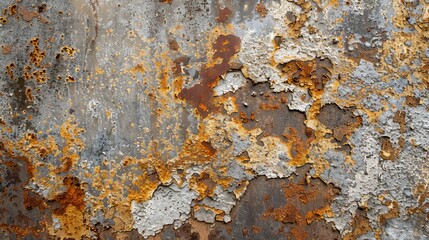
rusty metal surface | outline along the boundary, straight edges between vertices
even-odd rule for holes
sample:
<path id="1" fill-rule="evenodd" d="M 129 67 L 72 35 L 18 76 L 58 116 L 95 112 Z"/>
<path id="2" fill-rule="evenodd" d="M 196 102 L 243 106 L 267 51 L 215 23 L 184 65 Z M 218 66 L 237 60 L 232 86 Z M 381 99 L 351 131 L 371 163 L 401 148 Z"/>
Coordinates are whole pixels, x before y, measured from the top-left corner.
<path id="1" fill-rule="evenodd" d="M 218 0 L 126 0 L 118 1 L 96 0 L 1 0 L 0 9 L 0 239 L 428 239 L 429 127 L 429 4 L 427 0 L 250 0 L 246 1 Z"/>

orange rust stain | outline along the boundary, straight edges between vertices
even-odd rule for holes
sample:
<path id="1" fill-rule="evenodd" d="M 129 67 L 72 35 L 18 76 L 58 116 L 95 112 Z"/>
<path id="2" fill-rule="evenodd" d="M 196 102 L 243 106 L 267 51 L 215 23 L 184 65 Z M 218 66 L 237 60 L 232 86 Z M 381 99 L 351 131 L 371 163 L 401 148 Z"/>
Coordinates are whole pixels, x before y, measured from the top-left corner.
<path id="1" fill-rule="evenodd" d="M 307 213 L 305 217 L 307 222 L 307 224 L 311 224 L 312 222 L 317 221 L 324 219 L 325 215 L 328 216 L 333 216 L 331 209 L 332 208 L 328 205 L 324 206 L 326 207 L 320 209 L 316 209 Z"/>
<path id="2" fill-rule="evenodd" d="M 339 4 L 338 0 L 329 0 L 329 6 L 336 7 L 340 6 L 339 5 Z"/>
<path id="3" fill-rule="evenodd" d="M 158 74 L 160 75 L 159 78 L 160 90 L 166 92 L 164 91 L 168 91 L 170 88 L 168 80 L 169 79 L 169 75 L 167 70 L 165 69 Z"/>
<path id="4" fill-rule="evenodd" d="M 233 192 L 237 199 L 240 199 L 243 195 L 246 190 L 248 185 L 249 185 L 249 181 L 243 181 L 239 183 L 238 187 L 235 188 Z"/>
<path id="5" fill-rule="evenodd" d="M 67 53 L 71 59 L 72 58 L 73 58 L 75 51 L 76 50 L 72 47 L 68 46 L 63 46 L 60 51 L 62 52 L 60 53 Z"/>
<path id="6" fill-rule="evenodd" d="M 298 200 L 304 204 L 306 204 L 310 201 L 314 200 L 316 196 L 315 194 L 317 194 L 314 192 L 305 190 L 303 186 L 297 184 L 291 183 L 286 186 L 283 187 L 283 190 L 285 194 L 285 197 L 288 198 L 296 197 Z"/>
<path id="7" fill-rule="evenodd" d="M 255 6 L 257 7 L 255 8 L 257 12 L 258 12 L 261 17 L 265 17 L 267 15 L 268 11 L 264 4 L 263 3 L 259 3 Z"/>
<path id="8" fill-rule="evenodd" d="M 41 50 L 39 46 L 39 42 L 41 41 L 37 37 L 30 40 L 30 44 L 33 45 L 33 49 L 29 56 L 30 62 L 31 63 L 35 66 L 38 67 L 42 67 L 41 62 L 42 64 L 42 62 L 46 56 L 46 51 Z"/>
<path id="9" fill-rule="evenodd" d="M 395 201 L 386 201 L 384 204 L 389 207 L 388 213 L 384 214 L 382 214 L 379 216 L 379 220 L 381 225 L 384 225 L 386 221 L 390 219 L 397 218 L 400 216 L 400 211 L 399 204 Z"/>
<path id="10" fill-rule="evenodd" d="M 12 80 L 16 80 L 15 76 L 14 75 L 14 71 L 15 67 L 16 67 L 14 63 L 10 63 L 10 64 L 6 66 L 6 73 L 9 77 Z"/>
<path id="11" fill-rule="evenodd" d="M 217 82 L 220 76 L 226 73 L 230 68 L 229 60 L 240 50 L 241 40 L 236 36 L 231 34 L 218 36 L 212 46 L 215 52 L 213 56 L 213 59 L 215 63 L 212 67 L 207 64 L 200 70 L 201 82 L 195 85 L 190 88 L 184 89 L 178 94 L 179 98 L 186 100 L 194 107 L 198 110 L 199 114 L 204 118 L 208 116 L 213 111 L 219 108 L 212 103 L 213 97 L 213 89 L 212 89 Z M 219 63 L 215 62 L 218 60 L 222 62 Z"/>
<path id="12" fill-rule="evenodd" d="M 351 224 L 353 228 L 352 232 L 349 233 L 344 236 L 344 240 L 354 240 L 368 232 L 373 231 L 372 227 L 370 225 L 369 219 L 367 218 L 366 213 L 364 210 L 358 210 L 355 215 Z"/>
<path id="13" fill-rule="evenodd" d="M 135 75 L 137 75 L 137 73 L 139 73 L 143 75 L 145 72 L 143 63 L 140 63 L 138 64 L 132 68 L 130 70 L 131 73 Z"/>
<path id="14" fill-rule="evenodd" d="M 330 80 L 332 73 L 333 65 L 329 59 L 316 58 L 309 61 L 304 61 L 294 60 L 286 63 L 282 69 L 283 72 L 287 75 L 289 83 L 297 85 L 301 87 L 305 87 L 309 89 L 313 95 L 320 95 L 323 91 L 325 84 Z"/>
<path id="15" fill-rule="evenodd" d="M 312 3 L 302 0 L 294 2 L 301 8 L 302 12 L 297 15 L 292 14 L 294 13 L 288 13 L 287 15 L 288 33 L 292 38 L 297 38 L 302 35 L 301 34 L 301 30 L 308 18 L 308 14 L 312 8 L 311 4 Z"/>
<path id="16" fill-rule="evenodd" d="M 1 16 L 0 19 L 0 24 L 4 24 L 3 25 L 7 23 L 7 17 L 5 16 Z"/>
<path id="17" fill-rule="evenodd" d="M 417 195 L 418 202 L 418 206 L 414 208 L 411 208 L 407 209 L 408 213 L 417 215 L 426 222 L 429 220 L 429 207 L 427 203 L 427 202 L 429 198 L 429 188 L 424 184 L 422 183 L 417 185 L 415 191 L 414 190 L 416 197 Z"/>
<path id="18" fill-rule="evenodd" d="M 330 200 L 331 202 L 339 191 L 331 185 L 325 185 L 323 182 L 310 179 L 306 179 L 303 174 L 303 177 L 294 182 L 290 182 L 282 187 L 286 201 L 284 206 L 277 208 L 270 207 L 262 216 L 265 219 L 271 216 L 274 220 L 292 225 L 289 234 L 293 239 L 307 239 L 308 235 L 308 231 L 312 229 L 312 223 L 322 219 L 326 216 L 332 216 L 330 205 Z"/>
<path id="19" fill-rule="evenodd" d="M 247 123 L 250 119 L 250 121 L 255 121 L 255 113 L 253 112 L 251 112 L 249 117 L 242 111 L 241 110 L 239 117 L 240 115 L 240 118 L 243 123 Z"/>
<path id="20" fill-rule="evenodd" d="M 265 110 L 275 110 L 280 109 L 280 104 L 276 103 L 261 103 L 259 107 L 260 109 Z"/>
<path id="21" fill-rule="evenodd" d="M 68 205 L 64 210 L 64 212 L 60 215 L 54 215 L 54 217 L 58 218 L 61 225 L 60 230 L 49 229 L 52 235 L 59 236 L 63 239 L 83 239 L 83 237 L 89 235 L 89 225 L 86 223 L 87 221 L 84 214 L 80 209 L 73 205 Z"/>
<path id="22" fill-rule="evenodd" d="M 282 136 L 287 139 L 287 143 L 289 151 L 289 154 L 292 158 L 290 162 L 291 165 L 296 166 L 301 166 L 307 162 L 307 155 L 309 151 L 311 143 L 315 139 L 314 136 L 311 136 L 305 140 L 301 137 L 299 136 L 298 132 L 295 128 L 289 127 L 287 133 L 283 133 Z"/>
<path id="23" fill-rule="evenodd" d="M 133 185 L 137 186 L 138 189 L 136 190 L 131 189 L 129 193 L 128 199 L 131 201 L 143 202 L 149 200 L 152 196 L 153 194 L 160 184 L 160 183 L 159 179 L 157 175 L 149 175 L 145 172 L 144 174 L 140 176 L 135 180 L 133 181 Z"/>
<path id="24" fill-rule="evenodd" d="M 170 182 L 172 178 L 170 169 L 168 167 L 166 163 L 160 160 L 155 160 L 153 164 L 157 173 L 158 177 L 162 184 L 166 184 Z"/>
<path id="25" fill-rule="evenodd" d="M 207 196 L 211 197 L 214 193 L 214 191 L 217 185 L 215 181 L 211 178 L 210 174 L 204 172 L 200 174 L 194 174 L 189 181 L 189 184 L 191 188 L 192 189 L 199 193 L 199 199 L 202 199 Z"/>
<path id="26" fill-rule="evenodd" d="M 76 153 L 84 149 L 84 142 L 78 137 L 84 130 L 78 127 L 76 123 L 73 123 L 71 119 L 68 119 L 60 128 L 60 135 L 64 141 L 64 145 L 61 151 L 62 155 L 61 159 L 62 167 L 56 171 L 57 173 L 70 171 L 76 161 L 81 158 Z"/>
<path id="27" fill-rule="evenodd" d="M 214 156 L 216 154 L 217 150 L 212 146 L 210 142 L 204 141 L 203 140 L 202 144 L 208 151 L 209 155 Z"/>
<path id="28" fill-rule="evenodd" d="M 32 73 L 32 77 L 30 78 L 33 78 L 37 81 L 35 82 L 41 83 L 45 83 L 48 79 L 48 77 L 46 75 L 46 69 L 40 69 L 42 70 L 37 70 L 33 72 Z"/>
<path id="29" fill-rule="evenodd" d="M 213 156 L 213 151 L 207 148 L 208 147 L 202 143 L 205 141 L 197 142 L 196 142 L 188 138 L 185 142 L 184 147 L 183 145 L 182 150 L 179 154 L 179 161 L 175 163 L 174 163 L 176 167 L 180 165 L 185 166 L 188 164 L 195 164 L 209 162 Z"/>
<path id="30" fill-rule="evenodd" d="M 76 82 L 75 78 L 71 76 L 68 75 L 66 78 L 66 81 L 69 82 Z"/>
<path id="31" fill-rule="evenodd" d="M 55 196 L 53 200 L 60 204 L 59 206 L 53 206 L 53 213 L 59 215 L 63 215 L 66 211 L 70 204 L 78 210 L 82 212 L 84 209 L 85 205 L 84 201 L 85 193 L 84 189 L 81 188 L 78 178 L 69 176 L 64 178 L 63 181 L 64 186 L 68 189 L 64 192 Z"/>
<path id="32" fill-rule="evenodd" d="M 9 6 L 9 15 L 12 16 L 16 15 L 18 12 L 18 6 L 14 4 L 14 5 Z"/>

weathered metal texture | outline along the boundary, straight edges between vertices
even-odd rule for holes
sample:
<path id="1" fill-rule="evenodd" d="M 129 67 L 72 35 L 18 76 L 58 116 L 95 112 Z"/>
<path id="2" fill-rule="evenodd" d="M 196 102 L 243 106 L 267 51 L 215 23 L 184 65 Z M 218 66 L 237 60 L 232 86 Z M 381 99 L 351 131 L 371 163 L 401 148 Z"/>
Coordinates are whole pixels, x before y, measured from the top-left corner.
<path id="1" fill-rule="evenodd" d="M 128 0 L 118 1 L 96 0 L 52 0 L 48 1 L 2 0 L 0 4 L 0 115 L 0 239 L 370 239 L 429 239 L 429 139 L 429 107 L 429 4 L 427 0 L 279 0 L 275 1 L 189 0 Z"/>

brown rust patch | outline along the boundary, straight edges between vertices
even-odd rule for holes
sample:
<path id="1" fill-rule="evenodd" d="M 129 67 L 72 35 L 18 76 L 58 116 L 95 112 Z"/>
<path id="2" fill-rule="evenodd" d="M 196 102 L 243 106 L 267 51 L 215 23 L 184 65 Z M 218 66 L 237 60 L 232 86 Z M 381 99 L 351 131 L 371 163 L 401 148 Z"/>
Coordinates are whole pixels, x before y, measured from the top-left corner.
<path id="1" fill-rule="evenodd" d="M 280 109 L 280 104 L 278 103 L 261 103 L 259 107 L 260 109 L 265 110 L 275 110 Z"/>
<path id="2" fill-rule="evenodd" d="M 27 87 L 25 91 L 25 93 L 27 101 L 32 101 L 30 102 L 34 101 L 34 98 L 32 93 L 32 89 L 28 87 Z"/>
<path id="3" fill-rule="evenodd" d="M 70 58 L 73 58 L 75 51 L 76 50 L 72 47 L 68 46 L 63 46 L 60 51 L 62 52 L 60 53 L 65 53 L 69 55 Z"/>
<path id="4" fill-rule="evenodd" d="M 82 188 L 78 178 L 69 176 L 64 178 L 63 181 L 64 186 L 67 188 L 65 192 L 61 193 L 54 197 L 53 201 L 50 201 L 52 207 L 53 213 L 58 215 L 62 215 L 66 213 L 67 208 L 71 205 L 75 207 L 78 210 L 82 212 L 84 210 L 85 206 L 84 200 L 85 196 L 85 190 Z"/>
<path id="5" fill-rule="evenodd" d="M 213 196 L 214 191 L 217 185 L 216 183 L 211 177 L 208 173 L 204 172 L 200 174 L 194 174 L 191 178 L 189 182 L 191 188 L 197 192 L 199 193 L 199 199 L 202 199 L 207 196 Z"/>
<path id="6" fill-rule="evenodd" d="M 1 46 L 2 50 L 2 54 L 6 55 L 11 53 L 12 49 L 12 45 L 3 45 Z"/>
<path id="7" fill-rule="evenodd" d="M 419 98 L 412 96 L 407 96 L 406 99 L 406 104 L 411 107 L 418 107 L 416 106 L 420 105 L 420 98 Z"/>
<path id="8" fill-rule="evenodd" d="M 214 156 L 216 154 L 217 150 L 212 146 L 210 142 L 204 141 L 203 140 L 202 144 L 208 151 L 209 155 Z"/>
<path id="9" fill-rule="evenodd" d="M 33 18 L 35 18 L 39 16 L 39 14 L 33 11 L 28 10 L 22 7 L 19 7 L 18 9 L 18 13 L 22 16 L 25 21 L 29 22 L 33 20 Z"/>
<path id="10" fill-rule="evenodd" d="M 382 159 L 387 160 L 393 160 L 397 159 L 399 151 L 395 148 L 388 137 L 381 137 L 381 148 L 380 155 Z"/>
<path id="11" fill-rule="evenodd" d="M 46 75 L 46 69 L 38 69 L 40 70 L 36 70 L 32 72 L 32 78 L 35 79 L 37 83 L 43 83 L 47 82 L 48 78 Z"/>
<path id="12" fill-rule="evenodd" d="M 216 84 L 220 76 L 226 73 L 231 68 L 229 62 L 232 57 L 240 50 L 241 40 L 236 36 L 231 34 L 218 36 L 212 46 L 214 50 L 213 61 L 221 60 L 221 63 L 216 63 L 212 66 L 208 64 L 202 67 L 200 72 L 201 82 L 196 84 L 192 87 L 183 89 L 178 95 L 179 98 L 186 100 L 194 107 L 197 109 L 199 114 L 204 118 L 208 116 L 213 111 L 219 108 L 212 103 L 213 95 L 213 88 Z"/>
<path id="13" fill-rule="evenodd" d="M 400 127 L 400 132 L 402 133 L 406 132 L 406 124 L 405 119 L 406 115 L 404 111 L 397 111 L 394 116 L 393 118 L 393 122 L 398 123 Z"/>
<path id="14" fill-rule="evenodd" d="M 229 8 L 225 7 L 226 8 L 222 8 L 218 10 L 218 15 L 216 19 L 219 22 L 223 22 L 223 23 L 227 22 L 230 17 L 232 16 L 232 12 Z"/>
<path id="15" fill-rule="evenodd" d="M 1 16 L 0 19 L 0 24 L 6 24 L 7 22 L 7 17 L 5 16 Z"/>
<path id="16" fill-rule="evenodd" d="M 132 185 L 137 187 L 135 189 L 131 188 L 129 192 L 128 199 L 130 201 L 144 202 L 150 199 L 155 191 L 161 183 L 157 174 L 148 174 L 146 172 L 134 179 Z"/>
<path id="17" fill-rule="evenodd" d="M 285 100 L 290 97 L 290 93 L 280 92 L 282 93 L 273 93 L 268 83 L 253 84 L 249 82 L 235 93 L 229 93 L 230 96 L 234 96 L 236 99 L 236 103 L 239 113 L 237 117 L 244 123 L 243 126 L 249 129 L 261 128 L 264 132 L 263 136 L 275 135 L 280 137 L 291 127 L 297 130 L 298 134 L 305 139 L 307 139 L 305 132 L 306 127 L 304 123 L 306 115 L 300 112 L 289 110 Z"/>
<path id="18" fill-rule="evenodd" d="M 357 210 L 353 219 L 352 226 L 353 230 L 349 233 L 344 236 L 344 240 L 354 240 L 367 233 L 373 231 L 366 213 L 365 211 L 361 209 L 357 209 Z"/>
<path id="19" fill-rule="evenodd" d="M 181 48 L 180 47 L 178 43 L 175 39 L 173 39 L 168 42 L 169 46 L 170 49 L 176 51 L 177 51 Z"/>
<path id="20" fill-rule="evenodd" d="M 190 58 L 187 56 L 183 56 L 176 58 L 173 62 L 174 66 L 173 64 L 172 71 L 174 76 L 179 76 L 183 74 L 183 66 L 186 66 L 189 62 Z"/>
<path id="21" fill-rule="evenodd" d="M 30 58 L 30 63 L 37 67 L 41 67 L 41 64 L 46 55 L 46 52 L 40 49 L 39 44 L 40 41 L 39 38 L 33 38 L 30 42 L 30 43 L 33 47 L 33 49 L 29 56 Z"/>
<path id="22" fill-rule="evenodd" d="M 327 223 L 323 218 L 330 215 L 330 203 L 338 193 L 340 191 L 332 185 L 327 185 L 320 180 L 311 178 L 305 180 L 310 167 L 307 165 L 297 170 L 298 175 L 287 179 L 267 179 L 262 177 L 251 181 L 244 195 L 231 212 L 232 221 L 228 224 L 216 223 L 211 233 L 214 239 L 243 239 L 243 235 L 248 239 L 340 239 L 339 232 L 334 230 L 331 223 Z"/>
<path id="23" fill-rule="evenodd" d="M 344 141 L 344 137 L 349 137 L 354 131 L 358 127 L 362 124 L 362 119 L 358 116 L 354 116 L 353 112 L 355 108 L 347 108 L 341 109 L 338 105 L 334 104 L 327 104 L 321 108 L 318 115 L 317 114 L 317 119 L 324 125 L 332 131 L 334 139 L 340 142 Z"/>
<path id="24" fill-rule="evenodd" d="M 332 74 L 333 68 L 332 62 L 327 58 L 322 59 L 318 57 L 312 60 L 307 61 L 293 60 L 279 66 L 286 75 L 290 84 L 294 84 L 299 86 L 308 88 L 313 96 L 314 97 L 322 93 L 325 85 L 330 79 Z"/>
<path id="25" fill-rule="evenodd" d="M 140 63 L 138 64 L 132 68 L 130 70 L 131 73 L 135 75 L 138 73 L 142 74 L 143 75 L 145 73 L 144 64 Z"/>
<path id="26" fill-rule="evenodd" d="M 17 80 L 15 79 L 14 70 L 16 67 L 14 63 L 11 63 L 7 65 L 6 68 L 6 72 L 5 72 L 11 80 Z"/>
<path id="27" fill-rule="evenodd" d="M 276 221 L 282 222 L 286 224 L 293 224 L 290 231 L 290 235 L 295 239 L 308 239 L 309 234 L 308 231 L 313 222 L 316 222 L 322 219 L 327 213 L 329 216 L 330 209 L 329 204 L 340 191 L 332 185 L 326 185 L 319 180 L 310 179 L 310 181 L 302 178 L 297 182 L 295 181 L 283 186 L 283 191 L 287 202 L 283 207 L 270 209 L 264 214 L 264 218 L 271 217 Z"/>
<path id="28" fill-rule="evenodd" d="M 381 225 L 384 225 L 386 221 L 390 219 L 397 218 L 400 216 L 400 211 L 399 204 L 395 201 L 389 201 L 391 200 L 387 201 L 384 204 L 389 207 L 388 213 L 384 214 L 382 214 L 379 216 L 379 220 Z"/>
<path id="29" fill-rule="evenodd" d="M 417 215 L 418 218 L 422 225 L 426 224 L 429 220 L 429 206 L 428 202 L 429 198 L 429 189 L 427 185 L 425 184 L 421 183 L 416 186 L 415 193 L 416 198 L 417 196 L 418 203 L 417 207 L 407 209 L 408 213 L 411 214 Z"/>
<path id="30" fill-rule="evenodd" d="M 309 147 L 314 138 L 314 134 L 308 130 L 304 123 L 306 119 L 305 113 L 297 111 L 289 110 L 287 104 L 290 93 L 281 92 L 277 93 L 272 92 L 268 83 L 253 84 L 249 82 L 235 93 L 228 93 L 236 98 L 236 103 L 239 114 L 236 115 L 237 120 L 242 122 L 244 127 L 250 130 L 258 127 L 264 131 L 258 138 L 269 136 L 277 136 L 286 142 L 289 148 L 291 159 L 290 164 L 299 166 L 304 164 L 307 160 L 307 155 Z"/>
<path id="31" fill-rule="evenodd" d="M 255 9 L 261 17 L 265 17 L 267 15 L 268 11 L 264 4 L 260 2 L 260 3 L 257 4 L 255 8 Z"/>

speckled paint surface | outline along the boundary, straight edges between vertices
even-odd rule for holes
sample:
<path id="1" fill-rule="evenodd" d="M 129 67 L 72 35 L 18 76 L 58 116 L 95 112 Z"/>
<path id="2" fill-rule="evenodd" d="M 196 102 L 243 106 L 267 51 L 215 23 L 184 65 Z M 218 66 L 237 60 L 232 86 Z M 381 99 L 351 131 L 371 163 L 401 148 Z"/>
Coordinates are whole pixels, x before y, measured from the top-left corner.
<path id="1" fill-rule="evenodd" d="M 429 2 L 425 0 L 236 0 L 118 0 L 1 0 L 0 8 L 0 239 L 363 239 L 429 239 Z"/>

